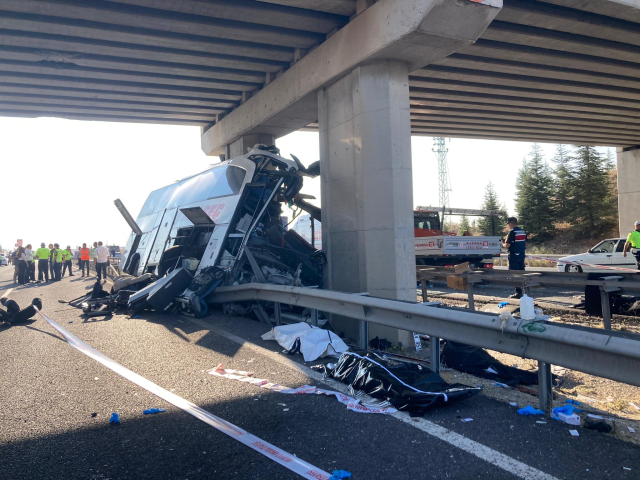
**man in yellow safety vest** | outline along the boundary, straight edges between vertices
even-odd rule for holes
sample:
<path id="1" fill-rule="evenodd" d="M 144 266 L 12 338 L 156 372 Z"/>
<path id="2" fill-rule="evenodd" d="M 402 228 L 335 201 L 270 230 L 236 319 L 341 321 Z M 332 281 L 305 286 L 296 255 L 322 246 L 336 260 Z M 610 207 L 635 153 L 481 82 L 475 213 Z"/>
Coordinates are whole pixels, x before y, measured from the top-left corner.
<path id="1" fill-rule="evenodd" d="M 38 260 L 38 283 L 42 282 L 44 277 L 47 283 L 49 280 L 49 262 L 50 250 L 45 247 L 45 243 L 43 241 L 40 248 L 36 252 L 36 256 Z"/>

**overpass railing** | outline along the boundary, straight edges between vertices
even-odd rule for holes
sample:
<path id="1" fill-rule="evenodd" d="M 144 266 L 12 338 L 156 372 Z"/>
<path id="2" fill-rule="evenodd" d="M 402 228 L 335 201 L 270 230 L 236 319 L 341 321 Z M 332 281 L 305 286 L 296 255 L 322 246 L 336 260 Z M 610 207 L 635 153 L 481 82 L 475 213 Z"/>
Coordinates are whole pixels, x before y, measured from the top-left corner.
<path id="1" fill-rule="evenodd" d="M 211 303 L 258 302 L 273 302 L 276 306 L 275 323 L 279 324 L 279 304 L 286 304 L 355 319 L 360 322 L 360 346 L 367 349 L 369 323 L 376 324 L 431 336 L 431 366 L 434 371 L 439 371 L 440 360 L 439 339 L 445 339 L 539 361 L 540 407 L 548 412 L 551 401 L 551 365 L 555 364 L 578 371 L 634 385 L 640 386 L 640 335 L 557 323 L 544 320 L 529 321 L 516 318 L 503 322 L 498 315 L 454 307 L 447 307 L 437 303 L 418 303 L 376 298 L 370 296 L 309 288 L 252 283 L 236 286 L 218 288 L 207 300 Z"/>
<path id="2" fill-rule="evenodd" d="M 427 281 L 442 281 L 446 283 L 448 277 L 454 276 L 463 279 L 462 283 L 467 293 L 470 310 L 475 310 L 474 289 L 475 285 L 484 285 L 488 284 L 504 286 L 521 287 L 526 294 L 533 297 L 533 292 L 536 288 L 553 287 L 573 288 L 584 290 L 587 285 L 598 286 L 602 308 L 602 313 L 605 329 L 611 329 L 611 312 L 610 293 L 634 295 L 640 295 L 640 275 L 612 272 L 597 280 L 588 278 L 588 274 L 582 273 L 538 272 L 486 270 L 475 270 L 457 273 L 452 268 L 418 266 L 416 270 L 417 280 L 421 284 L 424 302 L 427 298 Z"/>

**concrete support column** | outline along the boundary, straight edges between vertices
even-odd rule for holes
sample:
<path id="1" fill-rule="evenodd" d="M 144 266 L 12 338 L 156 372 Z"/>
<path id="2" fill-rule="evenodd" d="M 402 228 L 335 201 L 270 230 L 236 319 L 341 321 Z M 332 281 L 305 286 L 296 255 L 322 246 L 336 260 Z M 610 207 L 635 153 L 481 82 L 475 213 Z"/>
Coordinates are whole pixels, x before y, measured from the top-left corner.
<path id="1" fill-rule="evenodd" d="M 385 61 L 356 68 L 343 78 L 318 92 L 321 170 L 323 250 L 328 257 L 328 270 L 325 280 L 325 288 L 350 292 L 368 292 L 373 296 L 416 301 L 411 150 L 408 75 L 407 63 Z M 390 328 L 370 325 L 371 337 L 379 336 L 411 345 L 409 333 L 399 333 Z M 358 324 L 352 321 L 340 319 L 339 328 L 353 338 L 358 338 Z"/>
<path id="2" fill-rule="evenodd" d="M 620 233 L 621 237 L 626 238 L 627 234 L 634 229 L 634 225 L 636 221 L 640 220 L 640 147 L 633 149 L 618 149 L 617 156 L 618 180 L 619 223 Z"/>
<path id="3" fill-rule="evenodd" d="M 268 146 L 275 145 L 275 139 L 273 135 L 267 134 L 250 134 L 244 136 L 228 145 L 226 151 L 227 159 L 231 159 L 245 154 L 257 144 L 263 144 Z"/>

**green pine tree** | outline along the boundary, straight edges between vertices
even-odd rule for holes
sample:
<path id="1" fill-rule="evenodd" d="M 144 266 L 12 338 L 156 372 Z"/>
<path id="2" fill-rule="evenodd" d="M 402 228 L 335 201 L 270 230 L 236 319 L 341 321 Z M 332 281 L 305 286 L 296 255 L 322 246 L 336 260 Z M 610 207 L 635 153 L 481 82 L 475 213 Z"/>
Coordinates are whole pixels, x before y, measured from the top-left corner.
<path id="1" fill-rule="evenodd" d="M 576 173 L 569 150 L 562 144 L 556 146 L 556 152 L 553 160 L 556 165 L 555 172 L 555 185 L 554 200 L 555 218 L 557 222 L 567 222 L 569 220 L 573 206 L 574 196 L 573 191 Z"/>
<path id="2" fill-rule="evenodd" d="M 542 150 L 539 145 L 535 143 L 529 156 L 519 173 L 516 184 L 517 189 L 516 206 L 520 224 L 527 232 L 534 241 L 543 241 L 553 237 L 555 230 L 554 223 L 555 219 L 554 206 L 552 200 L 554 187 L 552 173 L 545 161 Z"/>
<path id="3" fill-rule="evenodd" d="M 479 219 L 478 224 L 479 233 L 484 236 L 500 235 L 506 224 L 506 219 L 502 217 L 483 217 Z M 482 207 L 483 210 L 502 210 L 493 183 L 489 182 L 485 189 L 485 192 Z"/>
<path id="4" fill-rule="evenodd" d="M 468 218 L 466 215 L 462 215 L 458 230 L 458 235 L 462 236 L 465 232 L 467 232 L 471 233 L 471 226 Z"/>
<path id="5" fill-rule="evenodd" d="M 575 204 L 570 218 L 573 233 L 580 236 L 597 237 L 602 236 L 603 231 L 612 228 L 617 220 L 614 200 L 611 195 L 610 178 L 609 174 L 612 164 L 607 158 L 597 151 L 595 147 L 587 146 L 577 146 L 573 157 L 576 168 L 576 175 L 574 185 Z"/>

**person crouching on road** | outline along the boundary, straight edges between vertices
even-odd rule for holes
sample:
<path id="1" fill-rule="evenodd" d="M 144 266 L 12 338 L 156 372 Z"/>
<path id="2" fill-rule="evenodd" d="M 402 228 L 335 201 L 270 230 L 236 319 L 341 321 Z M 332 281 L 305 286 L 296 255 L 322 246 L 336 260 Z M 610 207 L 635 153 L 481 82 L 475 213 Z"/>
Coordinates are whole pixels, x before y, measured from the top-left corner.
<path id="1" fill-rule="evenodd" d="M 82 277 L 85 277 L 85 266 L 86 268 L 86 275 L 88 278 L 90 271 L 89 273 L 90 250 L 84 242 L 81 249 L 80 247 L 78 254 L 80 261 L 80 268 L 82 272 Z"/>
<path id="2" fill-rule="evenodd" d="M 106 282 L 107 274 L 107 270 L 109 262 L 110 253 L 108 249 L 103 246 L 102 242 L 98 242 L 98 245 L 95 251 L 94 264 L 95 264 L 98 280 L 99 283 L 103 277 Z"/>
<path id="3" fill-rule="evenodd" d="M 72 272 L 72 262 L 73 254 L 71 250 L 71 247 L 68 245 L 66 249 L 62 251 L 63 255 L 63 261 L 62 278 L 64 278 L 65 273 L 68 267 L 69 272 L 69 276 L 74 276 Z"/>
<path id="4" fill-rule="evenodd" d="M 635 230 L 629 233 L 623 249 L 623 257 L 627 258 L 627 253 L 629 249 L 634 256 L 636 260 L 638 270 L 640 270 L 640 220 L 635 223 Z"/>
<path id="5" fill-rule="evenodd" d="M 38 260 L 38 283 L 42 282 L 44 277 L 48 283 L 49 279 L 49 264 L 50 250 L 45 247 L 45 243 L 43 241 L 40 248 L 36 252 L 36 257 Z"/>
<path id="6" fill-rule="evenodd" d="M 28 267 L 27 277 L 27 282 L 31 282 L 31 281 L 35 282 L 35 260 L 31 244 L 28 244 L 25 250 L 25 254 L 27 259 Z"/>
<path id="7" fill-rule="evenodd" d="M 518 227 L 518 220 L 514 217 L 510 217 L 508 220 L 508 224 L 510 231 L 504 244 L 503 245 L 508 251 L 509 270 L 524 271 L 525 267 L 526 240 L 527 238 L 526 233 L 522 228 Z M 518 287 L 517 286 L 515 294 L 510 297 L 511 298 L 520 299 L 523 295 L 522 288 Z"/>
<path id="8" fill-rule="evenodd" d="M 61 281 L 61 272 L 63 260 L 63 251 L 60 249 L 59 244 L 55 243 L 52 252 L 52 257 L 54 264 L 54 274 L 55 278 L 54 281 Z"/>

